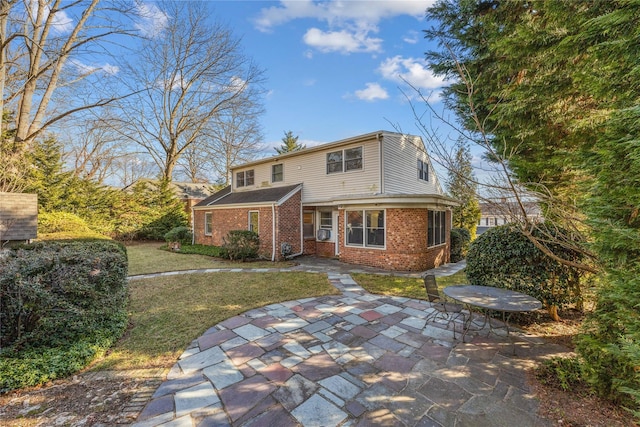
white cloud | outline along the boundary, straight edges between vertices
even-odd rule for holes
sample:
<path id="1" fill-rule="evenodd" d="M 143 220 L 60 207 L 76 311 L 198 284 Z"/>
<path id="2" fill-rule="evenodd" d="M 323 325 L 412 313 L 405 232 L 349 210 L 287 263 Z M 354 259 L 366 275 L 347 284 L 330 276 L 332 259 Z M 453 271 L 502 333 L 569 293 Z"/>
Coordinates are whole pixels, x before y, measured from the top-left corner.
<path id="1" fill-rule="evenodd" d="M 411 58 L 405 58 L 400 55 L 387 59 L 380 64 L 378 70 L 385 79 L 400 83 L 407 83 L 417 89 L 438 89 L 444 85 L 444 79 L 436 76 L 426 68 L 426 63 L 423 59 Z"/>
<path id="2" fill-rule="evenodd" d="M 85 64 L 77 60 L 69 60 L 69 62 L 79 73 L 83 75 L 87 75 L 95 73 L 101 71 L 105 73 L 110 75 L 114 75 L 118 73 L 120 69 L 116 66 L 109 64 L 100 65 L 98 66 Z"/>
<path id="3" fill-rule="evenodd" d="M 365 32 L 351 33 L 346 30 L 325 32 L 316 28 L 312 28 L 307 31 L 303 38 L 304 42 L 308 45 L 315 48 L 324 53 L 335 52 L 346 54 L 356 52 L 379 52 L 381 48 L 382 39 L 368 37 Z"/>
<path id="4" fill-rule="evenodd" d="M 313 19 L 326 24 L 327 29 L 310 28 L 304 36 L 304 43 L 324 53 L 331 52 L 349 53 L 356 52 L 381 52 L 382 39 L 369 36 L 373 33 L 377 33 L 380 21 L 402 15 L 409 15 L 421 20 L 424 16 L 426 9 L 432 4 L 434 0 L 380 0 L 358 1 L 332 0 L 325 1 L 303 0 L 281 0 L 278 5 L 262 9 L 259 16 L 254 20 L 256 27 L 261 31 L 267 32 L 280 25 L 298 19 Z"/>
<path id="5" fill-rule="evenodd" d="M 420 19 L 424 17 L 426 9 L 435 2 L 431 0 L 382 0 L 360 1 L 331 0 L 327 1 L 299 0 L 282 0 L 279 5 L 263 9 L 258 17 L 254 21 L 258 29 L 262 31 L 269 31 L 274 27 L 296 19 L 310 18 L 325 21 L 331 25 L 340 25 L 347 22 L 358 23 L 359 28 L 375 25 L 384 19 L 400 15 L 409 15 Z"/>
<path id="6" fill-rule="evenodd" d="M 389 98 L 389 95 L 386 90 L 377 83 L 366 83 L 366 88 L 364 89 L 355 91 L 355 96 L 359 99 L 371 102 L 375 101 Z"/>
<path id="7" fill-rule="evenodd" d="M 138 16 L 137 22 L 135 24 L 135 28 L 140 31 L 143 36 L 148 37 L 154 37 L 159 36 L 166 27 L 168 22 L 169 16 L 152 3 L 137 3 L 136 8 Z"/>
<path id="8" fill-rule="evenodd" d="M 419 33 L 416 31 L 409 31 L 403 38 L 403 42 L 410 44 L 417 44 L 420 38 L 419 37 Z"/>

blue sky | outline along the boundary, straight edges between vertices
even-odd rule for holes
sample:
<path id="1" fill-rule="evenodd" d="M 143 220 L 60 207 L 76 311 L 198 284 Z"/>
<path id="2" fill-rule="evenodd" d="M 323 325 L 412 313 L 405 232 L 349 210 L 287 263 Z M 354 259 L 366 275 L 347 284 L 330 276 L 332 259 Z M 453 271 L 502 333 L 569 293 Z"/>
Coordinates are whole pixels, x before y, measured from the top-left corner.
<path id="1" fill-rule="evenodd" d="M 406 80 L 426 93 L 436 93 L 443 82 L 425 69 L 424 53 L 429 47 L 421 32 L 427 28 L 424 11 L 433 1 L 333 0 L 326 1 L 294 0 L 290 1 L 211 1 L 213 18 L 229 26 L 242 41 L 243 51 L 265 70 L 266 83 L 265 114 L 262 120 L 267 154 L 275 154 L 271 147 L 280 145 L 284 132 L 289 130 L 308 146 L 337 140 L 382 129 L 393 131 L 395 126 L 408 133 L 419 133 L 410 104 L 400 88 L 413 97 L 416 93 L 401 80 Z"/>

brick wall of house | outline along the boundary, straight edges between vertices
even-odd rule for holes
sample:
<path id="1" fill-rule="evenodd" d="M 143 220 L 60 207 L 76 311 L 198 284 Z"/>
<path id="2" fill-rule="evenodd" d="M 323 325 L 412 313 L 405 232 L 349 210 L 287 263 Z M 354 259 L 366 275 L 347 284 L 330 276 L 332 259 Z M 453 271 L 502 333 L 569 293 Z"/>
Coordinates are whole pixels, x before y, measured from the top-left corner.
<path id="1" fill-rule="evenodd" d="M 331 241 L 316 241 L 316 252 L 317 256 L 326 257 L 335 257 L 335 242 Z"/>
<path id="2" fill-rule="evenodd" d="M 342 237 L 340 241 L 340 260 L 345 262 L 372 266 L 391 270 L 406 271 L 423 271 L 449 262 L 449 238 L 447 237 L 447 244 L 432 248 L 427 248 L 427 209 L 419 209 L 386 209 L 386 250 L 372 248 L 345 246 Z M 339 235 L 344 237 L 344 210 L 340 210 Z M 450 212 L 447 212 L 447 235 L 449 237 Z"/>
<path id="3" fill-rule="evenodd" d="M 12 193 L 0 192 L 0 240 L 5 241 L 19 241 L 35 239 L 37 236 L 37 222 L 38 216 L 37 195 L 25 193 Z"/>
<path id="4" fill-rule="evenodd" d="M 302 251 L 300 239 L 301 227 L 301 192 L 299 191 L 281 205 L 276 208 L 277 216 L 277 243 L 277 260 L 281 259 L 281 244 L 285 242 L 290 244 L 292 248 L 292 253 L 296 254 Z"/>
<path id="5" fill-rule="evenodd" d="M 208 245 L 221 246 L 224 244 L 224 239 L 231 230 L 248 230 L 249 216 L 250 211 L 259 211 L 259 219 L 260 255 L 271 259 L 272 231 L 272 216 L 271 207 L 261 207 L 259 208 L 240 208 L 208 210 L 210 211 L 200 210 L 195 211 L 194 222 L 194 233 L 195 243 Z M 205 213 L 209 211 L 212 215 L 212 234 L 209 236 L 204 234 L 205 226 Z"/>

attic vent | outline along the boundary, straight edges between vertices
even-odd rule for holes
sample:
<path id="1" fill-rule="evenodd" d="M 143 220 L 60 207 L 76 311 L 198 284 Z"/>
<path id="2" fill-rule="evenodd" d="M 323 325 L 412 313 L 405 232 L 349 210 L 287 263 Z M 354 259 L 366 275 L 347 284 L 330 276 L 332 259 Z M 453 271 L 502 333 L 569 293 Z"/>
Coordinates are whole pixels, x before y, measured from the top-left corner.
<path id="1" fill-rule="evenodd" d="M 331 236 L 331 230 L 325 229 L 318 229 L 317 234 L 317 239 L 323 241 L 328 240 Z"/>

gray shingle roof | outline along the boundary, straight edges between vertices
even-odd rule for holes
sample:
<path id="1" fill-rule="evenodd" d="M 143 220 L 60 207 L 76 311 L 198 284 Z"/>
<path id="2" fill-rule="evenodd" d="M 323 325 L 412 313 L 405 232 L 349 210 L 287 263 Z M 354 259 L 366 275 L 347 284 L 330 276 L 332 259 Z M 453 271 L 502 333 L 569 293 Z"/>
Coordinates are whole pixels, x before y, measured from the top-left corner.
<path id="1" fill-rule="evenodd" d="M 300 184 L 287 186 L 268 188 L 249 191 L 231 192 L 230 185 L 197 204 L 196 207 L 211 206 L 221 206 L 241 204 L 250 204 L 275 203 L 300 186 Z"/>

